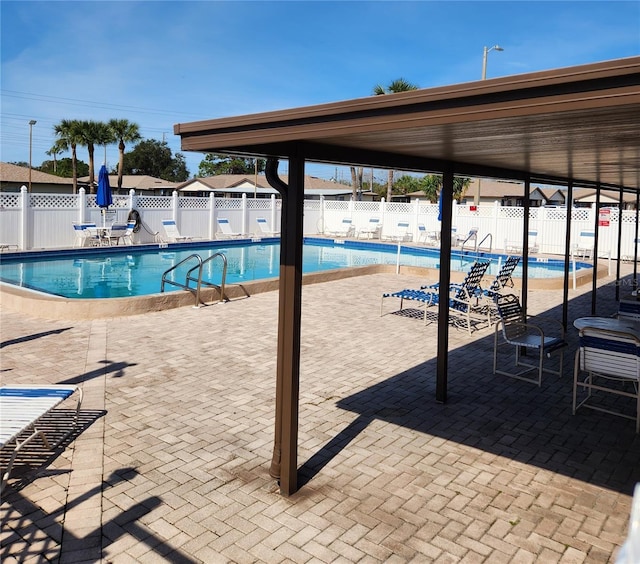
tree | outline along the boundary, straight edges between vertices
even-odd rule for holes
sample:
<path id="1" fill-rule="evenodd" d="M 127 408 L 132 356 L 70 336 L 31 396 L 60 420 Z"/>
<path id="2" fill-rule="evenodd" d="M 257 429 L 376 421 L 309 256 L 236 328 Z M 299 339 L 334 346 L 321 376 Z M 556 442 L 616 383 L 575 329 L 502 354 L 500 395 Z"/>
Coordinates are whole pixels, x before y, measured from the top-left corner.
<path id="1" fill-rule="evenodd" d="M 249 159 L 228 155 L 209 153 L 205 157 L 199 164 L 198 173 L 199 177 L 215 176 L 221 174 L 254 174 L 256 171 L 256 159 Z M 257 172 L 263 172 L 266 164 L 264 159 L 257 159 Z"/>
<path id="2" fill-rule="evenodd" d="M 54 171 L 54 161 L 48 160 L 43 161 L 39 168 L 43 172 L 66 178 L 71 178 L 73 175 L 73 163 L 71 158 L 67 157 L 57 160 Z M 88 164 L 81 160 L 77 160 L 76 163 L 77 176 L 81 177 L 83 176 L 87 176 L 89 172 L 89 168 Z"/>
<path id="3" fill-rule="evenodd" d="M 130 122 L 125 119 L 112 119 L 107 123 L 112 133 L 114 140 L 118 142 L 119 155 L 118 172 L 117 186 L 119 190 L 122 188 L 123 170 L 124 162 L 125 143 L 130 143 L 139 141 L 141 137 L 138 124 Z"/>
<path id="4" fill-rule="evenodd" d="M 390 83 L 386 88 L 379 84 L 373 87 L 373 95 L 381 95 L 417 90 L 418 86 L 411 83 L 402 78 L 398 78 Z M 387 194 L 387 200 L 390 201 L 392 195 L 393 179 L 394 173 L 393 169 L 388 171 Z"/>
<path id="5" fill-rule="evenodd" d="M 57 174 L 57 161 L 56 156 L 64 152 L 65 149 L 61 146 L 60 140 L 57 140 L 52 146 L 46 153 L 48 155 L 53 157 L 53 174 Z"/>
<path id="6" fill-rule="evenodd" d="M 57 142 L 62 150 L 71 150 L 73 186 L 73 194 L 77 193 L 77 180 L 78 176 L 77 163 L 77 145 L 82 142 L 82 138 L 80 134 L 80 122 L 77 120 L 67 120 L 63 119 L 59 124 L 54 125 L 54 132 L 58 138 Z"/>
<path id="7" fill-rule="evenodd" d="M 106 123 L 90 120 L 80 122 L 80 130 L 79 132 L 81 140 L 80 144 L 87 147 L 89 159 L 89 184 L 91 193 L 95 192 L 95 162 L 94 157 L 95 145 L 105 145 L 114 142 L 114 136 L 110 128 Z"/>
<path id="8" fill-rule="evenodd" d="M 177 153 L 174 159 L 171 150 L 166 143 L 151 139 L 141 141 L 128 153 L 124 155 L 122 170 L 123 174 L 146 175 L 157 177 L 168 181 L 177 182 L 188 180 L 189 174 L 186 164 L 183 154 Z"/>

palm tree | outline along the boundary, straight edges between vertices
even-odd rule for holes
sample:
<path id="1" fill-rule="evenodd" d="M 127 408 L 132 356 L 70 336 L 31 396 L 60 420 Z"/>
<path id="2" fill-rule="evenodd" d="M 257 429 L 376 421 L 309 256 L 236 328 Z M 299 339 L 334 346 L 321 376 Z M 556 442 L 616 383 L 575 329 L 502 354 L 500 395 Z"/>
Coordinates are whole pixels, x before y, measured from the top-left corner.
<path id="1" fill-rule="evenodd" d="M 125 119 L 113 119 L 108 122 L 108 125 L 114 138 L 118 143 L 119 152 L 118 173 L 118 177 L 117 186 L 119 191 L 122 187 L 123 169 L 124 162 L 125 142 L 135 142 L 141 139 L 141 137 L 138 124 L 130 122 Z"/>
<path id="2" fill-rule="evenodd" d="M 66 150 L 61 144 L 60 139 L 58 139 L 46 153 L 49 156 L 53 157 L 53 170 L 54 174 L 57 173 L 57 155 L 61 154 Z"/>
<path id="3" fill-rule="evenodd" d="M 90 120 L 80 122 L 80 136 L 81 140 L 80 144 L 87 147 L 89 159 L 89 178 L 90 192 L 95 193 L 95 161 L 94 159 L 95 145 L 104 145 L 114 142 L 114 137 L 112 131 L 106 123 Z"/>
<path id="4" fill-rule="evenodd" d="M 409 82 L 402 78 L 398 78 L 390 83 L 387 87 L 385 87 L 379 84 L 373 87 L 373 95 L 382 95 L 416 90 L 420 87 Z M 387 195 L 387 201 L 391 201 L 394 171 L 390 169 L 388 172 Z"/>
<path id="5" fill-rule="evenodd" d="M 73 177 L 73 193 L 77 194 L 77 145 L 82 143 L 82 138 L 80 134 L 81 126 L 79 120 L 63 120 L 58 124 L 54 125 L 54 134 L 58 137 L 56 144 L 62 151 L 71 150 Z"/>

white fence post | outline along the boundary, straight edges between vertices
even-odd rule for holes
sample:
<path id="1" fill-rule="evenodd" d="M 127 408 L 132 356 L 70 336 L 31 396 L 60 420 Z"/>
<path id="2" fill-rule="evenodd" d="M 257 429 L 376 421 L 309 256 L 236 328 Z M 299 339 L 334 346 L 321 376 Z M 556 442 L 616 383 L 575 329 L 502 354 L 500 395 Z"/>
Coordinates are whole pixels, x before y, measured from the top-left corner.
<path id="1" fill-rule="evenodd" d="M 209 238 L 213 240 L 215 237 L 216 229 L 215 206 L 215 195 L 212 191 L 209 196 L 209 207 L 210 205 L 209 214 Z"/>
<path id="2" fill-rule="evenodd" d="M 242 200 L 241 221 L 241 234 L 248 234 L 247 228 L 248 226 L 248 205 L 247 200 L 246 193 L 242 193 L 242 197 L 241 202 Z"/>
<path id="3" fill-rule="evenodd" d="M 412 241 L 417 242 L 419 235 L 418 227 L 419 217 L 420 200 L 416 199 L 413 203 L 414 208 L 413 211 L 414 220 L 413 223 L 413 228 Z"/>
<path id="4" fill-rule="evenodd" d="M 78 222 L 83 223 L 87 221 L 87 208 L 86 191 L 82 186 L 78 191 L 78 197 L 77 201 L 78 207 Z"/>
<path id="5" fill-rule="evenodd" d="M 177 224 L 178 222 L 178 215 L 179 205 L 178 196 L 178 192 L 174 190 L 172 194 L 172 218 Z"/>
<path id="6" fill-rule="evenodd" d="M 129 212 L 131 212 L 134 208 L 135 210 L 135 191 L 134 189 L 130 189 L 128 196 L 128 202 Z"/>
<path id="7" fill-rule="evenodd" d="M 26 250 L 29 248 L 27 238 L 28 231 L 29 211 L 28 207 L 30 204 L 30 200 L 27 186 L 23 185 L 21 188 L 20 201 L 20 225 L 19 244 L 21 250 Z"/>
<path id="8" fill-rule="evenodd" d="M 320 210 L 319 229 L 318 229 L 320 234 L 324 234 L 325 230 L 325 199 L 323 195 L 321 195 L 320 198 Z"/>
<path id="9" fill-rule="evenodd" d="M 270 198 L 270 203 L 271 207 L 270 212 L 270 222 L 271 230 L 275 232 L 276 231 L 280 231 L 280 227 L 276 227 L 276 197 L 273 193 Z"/>

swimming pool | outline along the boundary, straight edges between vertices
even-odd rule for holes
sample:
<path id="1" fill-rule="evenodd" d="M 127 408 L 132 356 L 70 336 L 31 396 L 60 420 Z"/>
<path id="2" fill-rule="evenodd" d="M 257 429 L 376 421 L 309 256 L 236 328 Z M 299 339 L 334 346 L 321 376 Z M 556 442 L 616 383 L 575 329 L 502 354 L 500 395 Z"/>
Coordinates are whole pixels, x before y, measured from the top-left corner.
<path id="1" fill-rule="evenodd" d="M 224 253 L 227 261 L 226 285 L 278 277 L 280 247 L 277 239 L 256 241 L 222 241 L 173 245 L 166 248 L 155 246 L 97 249 L 78 249 L 34 254 L 28 253 L 0 257 L 0 281 L 61 297 L 84 299 L 133 297 L 160 293 L 162 274 L 191 255 L 198 254 L 203 260 L 218 252 Z M 393 244 L 306 238 L 303 253 L 303 273 L 307 273 L 371 265 L 396 265 L 436 269 L 441 265 L 438 249 L 402 245 L 398 256 L 398 246 Z M 564 265 L 563 260 L 529 257 L 529 278 L 562 278 Z M 467 271 L 478 255 L 469 251 L 462 253 L 453 251 L 451 264 L 452 270 Z M 221 281 L 222 263 L 213 259 L 204 266 L 203 280 L 217 284 Z M 488 274 L 496 274 L 505 255 L 480 253 L 480 257 L 492 260 Z M 187 270 L 194 266 L 194 262 L 188 262 L 172 272 L 169 279 L 183 284 Z M 164 292 L 180 291 L 180 287 L 167 285 Z M 577 263 L 580 270 L 593 267 L 588 263 Z M 515 277 L 521 277 L 521 268 L 517 267 Z"/>

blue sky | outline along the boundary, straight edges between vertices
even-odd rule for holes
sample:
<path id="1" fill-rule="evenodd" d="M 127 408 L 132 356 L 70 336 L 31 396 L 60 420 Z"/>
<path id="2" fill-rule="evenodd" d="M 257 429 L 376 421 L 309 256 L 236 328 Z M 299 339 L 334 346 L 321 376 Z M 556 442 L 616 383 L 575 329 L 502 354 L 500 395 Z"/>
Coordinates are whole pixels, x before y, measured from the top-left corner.
<path id="1" fill-rule="evenodd" d="M 402 77 L 424 88 L 481 79 L 483 48 L 498 44 L 505 49 L 488 53 L 487 79 L 626 57 L 640 55 L 640 2 L 594 1 L 440 1 L 280 1 L 45 1 L 1 1 L 1 161 L 29 161 L 29 119 L 38 120 L 33 129 L 32 164 L 39 165 L 54 142 L 53 125 L 63 119 L 127 119 L 139 124 L 144 139 L 166 140 L 174 153 L 180 152 L 180 139 L 172 133 L 175 123 L 260 112 L 370 96 L 374 86 Z M 310 164 L 306 172 L 327 178 L 335 174 L 336 168 Z M 203 154 L 184 153 L 191 176 L 195 175 Z M 117 165 L 116 146 L 107 148 L 108 167 Z M 87 162 L 86 148 L 79 148 L 78 157 Z M 101 148 L 95 152 L 100 165 L 105 155 Z"/>

